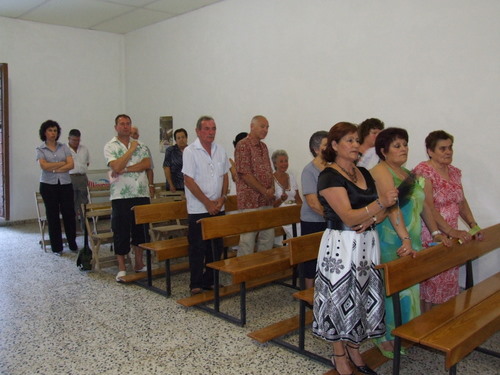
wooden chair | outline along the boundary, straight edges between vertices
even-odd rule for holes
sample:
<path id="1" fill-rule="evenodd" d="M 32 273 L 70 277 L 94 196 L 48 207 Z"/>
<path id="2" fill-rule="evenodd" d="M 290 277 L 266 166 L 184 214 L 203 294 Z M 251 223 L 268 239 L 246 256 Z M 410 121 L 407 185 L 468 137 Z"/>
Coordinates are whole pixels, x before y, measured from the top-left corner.
<path id="1" fill-rule="evenodd" d="M 101 269 L 101 262 L 115 261 L 114 255 L 100 259 L 100 251 L 101 245 L 106 244 L 113 243 L 113 233 L 111 229 L 111 220 L 105 229 L 97 230 L 97 219 L 111 216 L 111 203 L 91 203 L 86 205 L 82 205 L 82 210 L 85 214 L 85 224 L 88 234 L 89 245 L 90 245 L 92 252 L 92 268 L 99 270 Z M 101 223 L 106 221 L 101 220 Z M 93 225 L 90 224 L 91 220 Z"/>
<path id="2" fill-rule="evenodd" d="M 47 252 L 46 245 L 50 244 L 50 241 L 45 239 L 45 232 L 48 225 L 47 220 L 45 213 L 45 208 L 42 196 L 39 192 L 35 192 L 35 198 L 37 215 L 37 219 L 41 238 L 39 242 L 42 249 Z"/>

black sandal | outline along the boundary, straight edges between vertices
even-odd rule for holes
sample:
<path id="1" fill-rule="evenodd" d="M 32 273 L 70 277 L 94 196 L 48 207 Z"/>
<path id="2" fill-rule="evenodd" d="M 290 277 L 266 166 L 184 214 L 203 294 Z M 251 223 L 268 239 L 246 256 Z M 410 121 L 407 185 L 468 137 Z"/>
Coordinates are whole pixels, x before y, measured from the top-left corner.
<path id="1" fill-rule="evenodd" d="M 360 373 L 370 375 L 379 375 L 375 371 L 365 364 L 359 366 L 355 363 L 351 357 L 349 350 L 349 348 L 359 350 L 359 345 L 357 346 L 353 346 L 348 343 L 346 343 L 346 349 L 349 359 Z"/>
<path id="2" fill-rule="evenodd" d="M 342 357 L 346 356 L 346 355 L 345 351 L 342 355 L 338 355 L 334 353 L 332 354 L 331 359 L 332 364 L 334 369 L 338 372 L 339 375 L 355 375 L 351 372 L 350 374 L 342 374 L 337 370 L 335 361 L 334 357 Z"/>

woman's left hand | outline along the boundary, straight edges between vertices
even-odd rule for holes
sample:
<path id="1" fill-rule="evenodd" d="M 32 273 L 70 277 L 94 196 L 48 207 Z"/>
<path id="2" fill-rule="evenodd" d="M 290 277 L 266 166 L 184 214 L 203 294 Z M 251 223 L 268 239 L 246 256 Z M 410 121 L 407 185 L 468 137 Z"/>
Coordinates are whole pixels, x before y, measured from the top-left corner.
<path id="1" fill-rule="evenodd" d="M 368 229 L 374 224 L 373 219 L 369 219 L 360 224 L 356 225 L 352 227 L 351 226 L 352 230 L 356 231 L 356 233 L 362 233 L 366 230 Z"/>
<path id="2" fill-rule="evenodd" d="M 446 247 L 450 247 L 453 243 L 451 239 L 447 236 L 443 234 L 439 234 L 435 236 L 432 238 L 436 241 L 434 242 L 439 242 L 443 244 Z"/>
<path id="3" fill-rule="evenodd" d="M 404 244 L 397 250 L 397 254 L 399 257 L 410 256 L 413 258 L 415 258 L 417 253 L 416 251 L 412 249 L 411 245 L 406 244 L 402 243 Z"/>

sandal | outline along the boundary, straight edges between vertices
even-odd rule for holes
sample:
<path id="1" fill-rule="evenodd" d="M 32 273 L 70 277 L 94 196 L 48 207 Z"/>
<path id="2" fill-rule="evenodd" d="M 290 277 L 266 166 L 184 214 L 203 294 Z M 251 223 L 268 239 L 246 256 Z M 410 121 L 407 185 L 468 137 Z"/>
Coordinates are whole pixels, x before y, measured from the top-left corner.
<path id="1" fill-rule="evenodd" d="M 204 291 L 203 290 L 202 288 L 192 288 L 190 292 L 192 296 L 195 295 L 200 294 Z"/>
<path id="2" fill-rule="evenodd" d="M 122 277 L 126 276 L 126 271 L 119 271 L 116 276 L 115 280 L 118 282 L 123 282 L 123 281 Z"/>
<path id="3" fill-rule="evenodd" d="M 351 357 L 349 350 L 349 348 L 358 350 L 359 352 L 359 345 L 357 346 L 353 346 L 348 343 L 346 343 L 346 349 L 349 359 L 360 373 L 370 375 L 378 375 L 375 371 L 365 364 L 359 365 L 356 364 Z"/>
<path id="4" fill-rule="evenodd" d="M 335 357 L 345 357 L 346 355 L 345 351 L 343 354 L 339 355 L 333 353 L 331 357 L 331 361 L 334 369 L 338 372 L 339 375 L 355 375 L 351 372 L 350 374 L 342 374 L 337 370 L 335 361 Z"/>

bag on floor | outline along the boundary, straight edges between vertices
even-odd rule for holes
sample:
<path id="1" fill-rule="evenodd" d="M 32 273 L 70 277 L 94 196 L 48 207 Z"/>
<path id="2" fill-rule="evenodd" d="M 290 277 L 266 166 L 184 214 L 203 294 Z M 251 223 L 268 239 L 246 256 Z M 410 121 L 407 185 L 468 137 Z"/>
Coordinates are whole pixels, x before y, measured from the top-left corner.
<path id="1" fill-rule="evenodd" d="M 79 251 L 78 256 L 76 262 L 77 267 L 81 270 L 84 271 L 88 271 L 92 269 L 92 252 L 89 247 L 88 244 L 88 233 L 86 225 L 84 228 L 84 247 Z M 86 206 L 84 209 L 85 213 L 86 211 Z"/>

